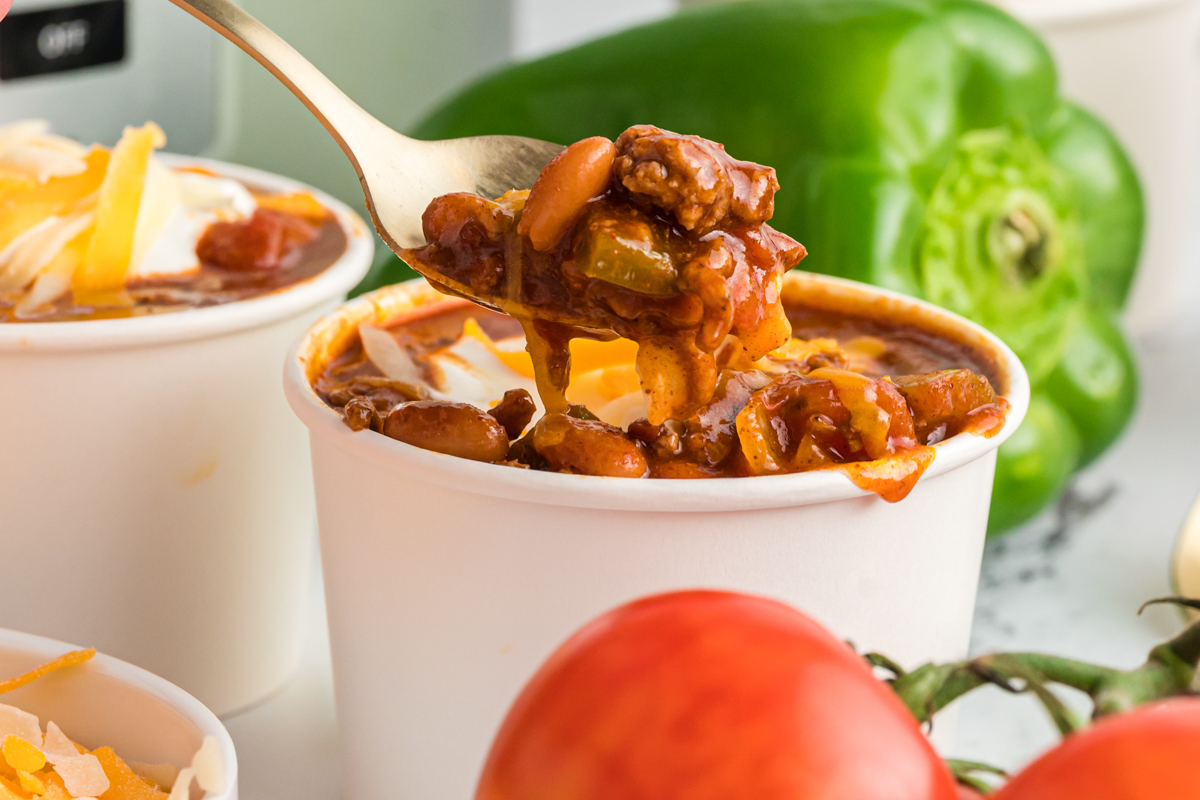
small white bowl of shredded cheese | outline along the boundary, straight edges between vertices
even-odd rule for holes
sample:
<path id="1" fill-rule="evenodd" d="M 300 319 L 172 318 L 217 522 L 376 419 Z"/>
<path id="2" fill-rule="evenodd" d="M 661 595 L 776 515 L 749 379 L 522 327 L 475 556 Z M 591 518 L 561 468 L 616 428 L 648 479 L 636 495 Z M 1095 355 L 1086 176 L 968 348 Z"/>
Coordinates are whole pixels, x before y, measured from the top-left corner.
<path id="1" fill-rule="evenodd" d="M 209 709 L 174 685 L 142 669 L 93 650 L 79 650 L 61 642 L 8 630 L 0 630 L 0 797 L 40 796 L 49 800 L 85 800 L 102 797 L 106 800 L 237 800 L 237 762 L 233 743 L 226 729 Z"/>

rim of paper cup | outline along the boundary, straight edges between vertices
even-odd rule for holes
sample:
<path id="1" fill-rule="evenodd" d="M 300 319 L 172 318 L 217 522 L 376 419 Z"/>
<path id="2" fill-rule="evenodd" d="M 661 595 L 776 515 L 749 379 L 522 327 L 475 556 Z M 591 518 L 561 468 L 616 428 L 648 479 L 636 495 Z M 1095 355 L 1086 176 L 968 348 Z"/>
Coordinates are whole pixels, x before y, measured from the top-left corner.
<path id="1" fill-rule="evenodd" d="M 174 167 L 196 166 L 245 183 L 277 192 L 306 191 L 334 213 L 346 236 L 346 249 L 338 259 L 317 275 L 259 297 L 206 307 L 129 318 L 43 322 L 0 323 L 0 352 L 84 351 L 102 349 L 145 346 L 213 337 L 263 326 L 295 316 L 345 294 L 363 278 L 371 266 L 374 250 L 374 239 L 365 222 L 349 206 L 321 191 L 297 181 L 258 169 L 203 158 L 165 154 L 164 161 Z"/>
<path id="2" fill-rule="evenodd" d="M 372 432 L 355 432 L 344 424 L 341 414 L 323 402 L 309 383 L 306 366 L 313 352 L 333 331 L 344 330 L 354 321 L 364 319 L 380 320 L 380 299 L 431 291 L 422 279 L 385 287 L 352 300 L 314 324 L 289 354 L 284 379 L 288 402 L 310 432 L 368 464 L 402 478 L 423 481 L 480 495 L 552 505 L 627 511 L 734 511 L 796 506 L 876 495 L 855 485 L 839 470 L 823 470 L 780 475 L 683 480 L 620 478 L 535 471 L 473 461 L 419 448 Z M 1020 424 L 1028 408 L 1030 390 L 1027 374 L 1013 351 L 986 329 L 937 306 L 895 292 L 844 279 L 794 271 L 785 276 L 789 282 L 818 284 L 830 297 L 882 302 L 898 317 L 901 310 L 929 322 L 929 327 L 957 333 L 963 341 L 991 355 L 1007 386 L 1004 396 L 1011 405 L 1003 429 L 991 438 L 962 433 L 936 446 L 937 456 L 920 480 L 926 481 L 971 462 L 998 448 Z"/>
<path id="3" fill-rule="evenodd" d="M 218 741 L 224 763 L 226 790 L 219 794 L 207 794 L 205 800 L 225 800 L 236 795 L 238 772 L 237 756 L 232 738 L 225 727 L 211 710 L 187 692 L 166 680 L 142 668 L 103 653 L 99 652 L 85 664 L 90 669 L 111 677 L 145 694 L 162 701 L 198 730 L 202 736 L 212 736 Z M 34 655 L 45 663 L 66 653 L 81 649 L 76 646 L 49 638 L 7 629 L 0 629 L 0 649 L 15 651 Z"/>
<path id="4" fill-rule="evenodd" d="M 1063 28 L 1101 23 L 1122 18 L 1155 14 L 1173 7 L 1195 4 L 1198 0 L 1001 0 L 995 4 L 1028 24 L 1053 26 Z"/>

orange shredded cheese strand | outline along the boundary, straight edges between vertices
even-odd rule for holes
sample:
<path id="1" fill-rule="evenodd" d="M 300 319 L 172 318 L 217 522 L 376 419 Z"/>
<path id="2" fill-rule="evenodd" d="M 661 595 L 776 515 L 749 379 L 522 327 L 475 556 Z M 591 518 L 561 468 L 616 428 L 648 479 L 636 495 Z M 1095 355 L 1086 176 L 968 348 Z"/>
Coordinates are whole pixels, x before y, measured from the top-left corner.
<path id="1" fill-rule="evenodd" d="M 89 660 L 97 654 L 95 648 L 88 648 L 67 653 L 20 676 L 0 681 L 0 694 L 20 688 L 50 673 L 63 668 L 80 664 Z"/>
<path id="2" fill-rule="evenodd" d="M 583 405 L 593 409 L 641 389 L 640 379 L 633 364 L 629 364 L 596 369 L 578 374 L 572 369 L 571 382 L 567 389 L 567 395 L 570 402 Z"/>
<path id="3" fill-rule="evenodd" d="M 130 265 L 136 222 L 150 157 L 155 149 L 165 144 L 165 136 L 160 128 L 152 122 L 140 128 L 126 127 L 120 140 L 112 151 L 107 170 L 99 190 L 95 231 L 84 260 L 74 275 L 75 301 L 85 303 L 108 302 L 124 288 L 125 275 Z"/>
<path id="4" fill-rule="evenodd" d="M 19 770 L 17 772 L 21 788 L 27 792 L 37 795 L 45 795 L 47 791 L 46 785 L 35 775 L 30 772 Z"/>
<path id="5" fill-rule="evenodd" d="M 0 187 L 0 249 L 7 247 L 17 238 L 34 226 L 52 216 L 61 216 L 86 210 L 95 204 L 98 190 L 106 173 L 109 161 L 109 152 L 95 147 L 86 158 L 87 170 L 79 175 L 52 179 L 47 184 L 16 190 L 6 190 Z"/>
<path id="6" fill-rule="evenodd" d="M 311 222 L 318 223 L 322 222 L 330 216 L 330 212 L 311 195 L 305 192 L 273 195 L 258 195 L 254 198 L 259 208 L 272 210 L 301 217 Z"/>
<path id="7" fill-rule="evenodd" d="M 877 493 L 885 502 L 894 503 L 903 500 L 913 489 L 924 472 L 933 462 L 936 456 L 935 448 L 921 445 L 911 450 L 907 450 L 872 461 L 854 462 L 834 465 L 828 468 L 842 471 L 858 488 Z"/>
<path id="8" fill-rule="evenodd" d="M 851 425 L 861 435 L 868 457 L 880 458 L 889 450 L 888 439 L 892 419 L 878 403 L 874 381 L 866 376 L 847 370 L 823 367 L 809 372 L 809 378 L 827 380 L 831 382 L 839 399 L 851 415 Z"/>
<path id="9" fill-rule="evenodd" d="M 42 794 L 42 800 L 71 800 L 71 795 L 65 788 L 62 778 L 56 772 L 47 772 L 42 779 L 45 785 L 45 790 Z"/>
<path id="10" fill-rule="evenodd" d="M 570 348 L 572 359 L 572 375 L 585 373 L 594 370 L 635 364 L 638 350 L 637 344 L 631 340 L 619 338 L 611 341 L 600 341 L 585 339 L 575 339 L 571 341 Z"/>
<path id="11" fill-rule="evenodd" d="M 6 186 L 0 183 L 0 248 L 5 247 L 31 226 L 52 215 L 62 215 L 76 209 L 78 205 L 94 202 L 96 193 L 102 183 L 109 164 L 109 151 L 96 147 L 85 157 L 86 171 L 78 175 L 51 179 L 45 184 L 33 184 L 26 186 Z"/>
<path id="12" fill-rule="evenodd" d="M 625 339 L 618 339 L 610 341 L 600 341 L 585 339 L 573 339 L 570 343 L 572 377 L 596 370 L 616 367 L 631 366 L 635 364 L 638 348 L 635 342 Z M 474 318 L 470 317 L 464 323 L 463 335 L 478 340 L 486 346 L 488 350 L 511 369 L 524 377 L 534 378 L 531 358 L 526 350 L 506 349 L 491 339 Z"/>
<path id="13" fill-rule="evenodd" d="M 5 777 L 0 777 L 0 800 L 28 800 L 32 796 L 24 790 L 16 783 Z"/>
<path id="14" fill-rule="evenodd" d="M 526 351 L 509 350 L 498 347 L 495 343 L 482 328 L 474 317 L 468 317 L 464 324 L 463 335 L 480 341 L 495 356 L 515 372 L 530 379 L 534 376 L 531 357 Z"/>
<path id="15" fill-rule="evenodd" d="M 46 758 L 37 747 L 21 738 L 9 734 L 4 740 L 0 750 L 3 754 L 5 761 L 16 770 L 18 777 L 22 772 L 31 773 L 41 769 L 46 765 Z"/>
<path id="16" fill-rule="evenodd" d="M 86 167 L 80 174 L 52 178 L 45 183 L 10 184 L 0 183 L 0 203 L 4 206 L 18 206 L 36 202 L 47 203 L 65 207 L 95 193 L 100 187 L 106 174 L 110 159 L 110 151 L 95 145 L 83 159 Z"/>
<path id="17" fill-rule="evenodd" d="M 100 800 L 167 800 L 168 795 L 132 771 L 109 746 L 90 751 L 99 761 L 110 783 L 110 788 L 100 795 Z"/>

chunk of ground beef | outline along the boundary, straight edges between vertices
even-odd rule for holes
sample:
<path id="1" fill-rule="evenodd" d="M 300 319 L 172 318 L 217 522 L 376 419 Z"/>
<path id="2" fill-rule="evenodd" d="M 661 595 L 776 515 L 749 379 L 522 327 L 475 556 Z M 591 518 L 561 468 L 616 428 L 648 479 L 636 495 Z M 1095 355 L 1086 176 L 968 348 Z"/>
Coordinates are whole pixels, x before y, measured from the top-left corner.
<path id="1" fill-rule="evenodd" d="M 635 199 L 656 207 L 671 215 L 687 230 L 703 234 L 713 229 L 764 223 L 773 216 L 773 197 L 779 186 L 774 169 L 731 158 L 720 144 L 695 136 L 684 136 L 647 125 L 630 127 L 616 140 L 617 156 L 614 162 L 614 177 Z"/>

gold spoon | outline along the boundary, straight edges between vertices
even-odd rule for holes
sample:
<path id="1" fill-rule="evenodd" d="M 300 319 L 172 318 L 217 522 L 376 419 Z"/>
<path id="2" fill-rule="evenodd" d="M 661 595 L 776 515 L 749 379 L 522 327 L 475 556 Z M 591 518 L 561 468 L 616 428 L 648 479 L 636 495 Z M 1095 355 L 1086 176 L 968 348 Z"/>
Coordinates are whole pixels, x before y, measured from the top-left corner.
<path id="1" fill-rule="evenodd" d="M 363 110 L 284 40 L 245 11 L 226 0 L 170 0 L 248 53 L 293 92 L 334 138 L 356 169 L 376 231 L 394 252 L 425 245 L 421 216 L 433 198 L 453 192 L 471 192 L 492 200 L 510 190 L 530 189 L 544 166 L 564 148 L 558 144 L 522 137 L 494 135 L 435 141 L 418 141 L 396 132 Z M 452 293 L 505 312 L 521 321 L 533 351 L 539 389 L 548 410 L 566 412 L 565 388 L 569 371 L 569 352 L 565 341 L 549 342 L 534 322 L 534 318 L 574 329 L 572 334 L 608 338 L 614 336 L 607 326 L 564 311 L 543 307 L 527 307 L 509 296 L 487 295 L 439 273 L 431 265 L 409 258 L 408 263 L 432 283 Z"/>
<path id="2" fill-rule="evenodd" d="M 289 44 L 248 13 L 226 0 L 172 0 L 172 2 L 215 30 L 262 64 L 301 100 L 339 144 L 358 174 L 372 219 L 379 234 L 393 251 L 425 245 L 420 215 L 434 198 L 451 192 L 473 192 L 491 200 L 512 189 L 528 189 L 549 160 L 563 149 L 561 145 L 523 137 L 492 135 L 436 141 L 414 140 L 393 130 L 363 110 Z M 445 277 L 426 275 L 444 283 Z"/>

